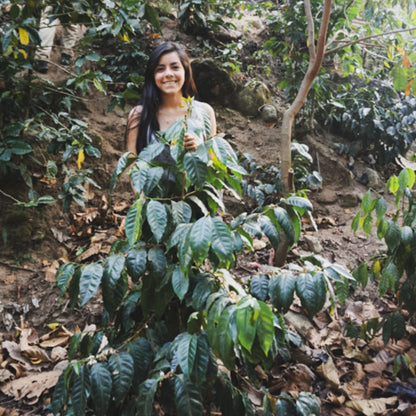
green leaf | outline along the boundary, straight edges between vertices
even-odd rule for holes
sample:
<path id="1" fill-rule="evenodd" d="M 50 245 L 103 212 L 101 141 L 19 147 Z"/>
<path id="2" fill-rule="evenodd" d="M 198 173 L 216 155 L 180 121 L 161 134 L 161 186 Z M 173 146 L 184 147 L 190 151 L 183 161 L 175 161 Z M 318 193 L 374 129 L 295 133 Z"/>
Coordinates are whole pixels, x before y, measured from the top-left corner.
<path id="1" fill-rule="evenodd" d="M 153 360 L 153 354 L 151 346 L 149 342 L 146 338 L 140 337 L 135 339 L 132 343 L 127 345 L 127 352 L 132 356 L 134 363 L 134 378 L 133 376 L 134 383 L 133 387 L 138 389 L 139 383 L 146 379 L 147 375 L 151 368 Z"/>
<path id="2" fill-rule="evenodd" d="M 139 159 L 150 163 L 151 162 L 164 151 L 166 145 L 158 141 L 156 141 L 148 145 L 139 153 L 138 157 Z"/>
<path id="3" fill-rule="evenodd" d="M 192 210 L 190 206 L 184 201 L 179 201 L 177 202 L 173 201 L 171 202 L 172 212 L 172 216 L 174 221 L 176 225 L 178 225 L 182 223 L 189 223 L 191 219 L 192 215 Z"/>
<path id="4" fill-rule="evenodd" d="M 90 379 L 91 389 L 91 396 L 93 403 L 94 409 L 97 416 L 103 416 L 107 414 L 110 400 L 111 396 L 112 384 L 111 374 L 107 367 L 104 363 L 97 363 L 91 367 Z"/>
<path id="5" fill-rule="evenodd" d="M 358 267 L 358 268 L 354 270 L 353 275 L 362 288 L 366 288 L 368 281 L 368 270 L 366 262 L 362 262 Z"/>
<path id="6" fill-rule="evenodd" d="M 82 365 L 79 370 L 79 374 L 75 376 L 75 377 L 72 389 L 72 404 L 73 408 L 74 416 L 85 416 L 85 412 L 87 404 L 87 400 L 90 392 L 90 386 L 89 369 L 86 365 Z"/>
<path id="7" fill-rule="evenodd" d="M 202 398 L 198 390 L 194 384 L 189 381 L 185 379 L 183 375 L 180 375 L 175 378 L 174 389 L 176 412 L 178 415 L 185 416 L 203 416 L 204 410 L 202 402 Z"/>
<path id="8" fill-rule="evenodd" d="M 398 177 L 399 186 L 399 190 L 402 192 L 404 192 L 409 183 L 410 178 L 408 169 L 404 168 L 400 173 Z"/>
<path id="9" fill-rule="evenodd" d="M 185 170 L 187 174 L 193 183 L 195 183 L 196 187 L 201 187 L 205 182 L 207 175 L 208 169 L 207 164 L 200 159 L 192 152 L 187 152 L 184 157 L 184 164 Z"/>
<path id="10" fill-rule="evenodd" d="M 276 407 L 275 405 L 276 412 L 276 416 L 297 416 L 297 413 L 295 408 L 289 400 L 279 399 L 276 402 Z"/>
<path id="11" fill-rule="evenodd" d="M 196 311 L 201 311 L 205 308 L 205 304 L 208 297 L 212 293 L 218 289 L 216 280 L 207 274 L 200 274 L 198 280 L 199 280 L 194 289 L 192 293 L 192 306 Z"/>
<path id="12" fill-rule="evenodd" d="M 365 214 L 369 213 L 373 208 L 375 204 L 375 201 L 372 200 L 371 191 L 372 190 L 368 190 L 364 195 L 362 199 L 361 206 L 362 209 L 364 213 Z"/>
<path id="13" fill-rule="evenodd" d="M 296 283 L 296 293 L 300 299 L 302 305 L 306 310 L 311 317 L 313 316 L 322 309 L 325 303 L 326 299 L 326 288 L 324 278 L 322 272 L 317 272 L 313 273 L 302 273 L 297 276 Z"/>
<path id="14" fill-rule="evenodd" d="M 145 272 L 146 268 L 147 258 L 147 251 L 144 249 L 130 249 L 127 254 L 126 260 L 126 264 L 127 270 L 129 274 L 133 280 L 137 281 L 141 275 Z"/>
<path id="15" fill-rule="evenodd" d="M 260 313 L 259 318 L 257 322 L 257 337 L 261 348 L 266 356 L 267 356 L 274 339 L 274 333 L 273 314 L 269 306 L 265 303 L 261 301 L 257 301 L 260 306 Z"/>
<path id="16" fill-rule="evenodd" d="M 295 230 L 293 225 L 292 220 L 286 210 L 280 207 L 276 207 L 273 211 L 276 219 L 288 238 L 289 244 L 293 244 L 295 241 Z"/>
<path id="17" fill-rule="evenodd" d="M 72 277 L 75 271 L 75 265 L 72 263 L 67 262 L 61 265 L 58 270 L 56 274 L 57 285 L 62 292 L 63 292 L 67 289 L 68 284 Z"/>
<path id="18" fill-rule="evenodd" d="M 163 275 L 165 274 L 165 270 L 167 266 L 167 260 L 165 255 L 162 249 L 158 247 L 152 247 L 148 252 L 148 260 L 152 269 L 159 275 Z"/>
<path id="19" fill-rule="evenodd" d="M 305 210 L 312 211 L 313 209 L 312 203 L 306 198 L 301 197 L 297 196 L 291 196 L 284 200 L 284 202 L 288 205 L 292 205 L 290 206 L 301 208 Z"/>
<path id="20" fill-rule="evenodd" d="M 129 152 L 127 152 L 122 155 L 118 161 L 115 171 L 113 173 L 110 183 L 110 196 L 114 188 L 116 183 L 119 179 L 122 173 L 132 164 L 136 161 L 136 157 L 133 153 Z"/>
<path id="21" fill-rule="evenodd" d="M 138 198 L 130 208 L 127 213 L 125 224 L 125 233 L 130 245 L 133 246 L 137 242 L 141 235 L 143 219 L 142 214 L 142 209 L 144 204 L 144 200 L 142 198 Z"/>
<path id="22" fill-rule="evenodd" d="M 54 388 L 52 399 L 50 407 L 54 415 L 57 415 L 63 406 L 64 406 L 68 399 L 68 393 L 66 387 L 66 376 L 67 372 L 65 369 L 60 375 L 57 383 Z"/>
<path id="23" fill-rule="evenodd" d="M 279 233 L 275 226 L 269 217 L 263 215 L 259 217 L 258 221 L 263 232 L 269 240 L 272 247 L 275 248 L 277 247 L 280 241 Z"/>
<path id="24" fill-rule="evenodd" d="M 270 299 L 273 306 L 280 311 L 286 313 L 289 309 L 294 299 L 294 295 L 296 280 L 294 276 L 290 273 L 284 273 L 277 276 L 273 276 L 270 280 L 269 287 L 270 295 Z"/>
<path id="25" fill-rule="evenodd" d="M 118 281 L 121 276 L 123 269 L 124 269 L 125 259 L 124 255 L 120 254 L 114 254 L 109 256 L 106 260 L 104 264 L 104 277 L 107 278 L 111 286 L 112 286 Z"/>
<path id="26" fill-rule="evenodd" d="M 85 305 L 94 295 L 98 289 L 103 275 L 103 268 L 101 264 L 97 263 L 92 263 L 94 264 L 87 265 L 82 271 L 79 284 L 80 302 L 81 306 Z"/>
<path id="27" fill-rule="evenodd" d="M 192 227 L 189 235 L 189 239 L 190 245 L 195 262 L 201 264 L 207 257 L 212 238 L 212 221 L 210 217 L 202 217 L 194 223 Z"/>
<path id="28" fill-rule="evenodd" d="M 188 333 L 182 333 L 176 338 L 177 342 L 176 349 L 177 358 L 183 374 L 189 379 L 191 375 L 194 365 L 197 347 L 198 337 L 194 334 L 192 335 Z"/>
<path id="29" fill-rule="evenodd" d="M 234 345 L 237 340 L 236 314 L 237 310 L 236 306 L 231 304 L 224 308 L 221 313 L 220 317 L 217 322 L 218 342 L 216 342 L 215 348 L 218 352 L 218 354 L 224 364 L 228 369 L 233 370 L 235 366 L 235 360 Z"/>
<path id="30" fill-rule="evenodd" d="M 108 362 L 110 371 L 111 371 L 113 383 L 113 395 L 117 403 L 121 403 L 127 395 L 132 384 L 134 373 L 134 362 L 132 357 L 129 353 L 125 352 L 119 352 L 111 355 Z"/>
<path id="31" fill-rule="evenodd" d="M 233 239 L 232 235 L 227 225 L 222 221 L 216 218 L 212 218 L 212 238 L 211 247 L 214 252 L 220 260 L 228 266 L 234 258 L 233 249 L 234 248 Z"/>
<path id="32" fill-rule="evenodd" d="M 253 276 L 250 281 L 250 293 L 257 298 L 263 301 L 265 301 L 267 298 L 269 294 L 269 279 L 267 275 L 263 274 L 259 274 Z"/>
<path id="33" fill-rule="evenodd" d="M 375 205 L 377 220 L 380 221 L 381 219 L 385 214 L 387 210 L 387 205 L 386 201 L 383 197 L 379 197 L 381 198 L 378 198 L 376 203 Z"/>
<path id="34" fill-rule="evenodd" d="M 388 220 L 388 229 L 385 235 L 385 241 L 387 245 L 390 250 L 394 250 L 399 244 L 401 240 L 401 228 L 393 221 L 392 220 Z"/>
<path id="35" fill-rule="evenodd" d="M 189 278 L 186 276 L 184 274 L 179 266 L 177 266 L 174 271 L 172 277 L 172 286 L 175 293 L 181 302 L 188 291 L 189 287 Z"/>
<path id="36" fill-rule="evenodd" d="M 245 296 L 238 302 L 237 307 L 236 321 L 237 325 L 238 339 L 241 345 L 247 350 L 251 353 L 252 345 L 253 345 L 256 333 L 257 323 L 260 313 L 260 307 L 259 302 L 255 299 L 249 296 Z"/>
<path id="37" fill-rule="evenodd" d="M 152 231 L 157 243 L 161 243 L 160 242 L 166 229 L 167 223 L 167 213 L 164 204 L 158 201 L 152 200 L 147 204 L 146 215 L 147 213 L 147 220 L 149 224 L 151 231 Z"/>
<path id="38" fill-rule="evenodd" d="M 314 395 L 304 392 L 300 392 L 300 393 L 296 401 L 296 408 L 298 416 L 309 416 L 313 415 L 318 416 L 320 415 L 320 406 L 317 400 Z"/>
<path id="39" fill-rule="evenodd" d="M 400 278 L 400 274 L 397 267 L 394 263 L 391 262 L 383 269 L 379 286 L 379 292 L 381 296 L 384 296 L 390 287 L 394 293 L 397 282 L 398 283 Z"/>
<path id="40" fill-rule="evenodd" d="M 162 167 L 152 167 L 154 168 L 150 168 L 147 172 L 146 182 L 144 183 L 143 190 L 146 195 L 149 195 L 155 187 L 156 187 L 163 176 L 164 171 Z"/>
<path id="41" fill-rule="evenodd" d="M 154 7 L 149 4 L 145 3 L 145 10 L 144 17 L 147 21 L 151 23 L 154 28 L 159 32 L 161 32 L 161 29 L 159 19 L 159 11 Z"/>
<path id="42" fill-rule="evenodd" d="M 137 400 L 137 415 L 144 416 L 153 416 L 154 414 L 153 409 L 154 397 L 158 388 L 159 380 L 157 379 L 148 379 L 139 385 L 139 396 Z"/>
<path id="43" fill-rule="evenodd" d="M 401 240 L 405 246 L 409 246 L 412 242 L 414 233 L 412 228 L 408 226 L 403 226 L 401 230 Z"/>
<path id="44" fill-rule="evenodd" d="M 406 332 L 406 324 L 405 320 L 403 316 L 400 312 L 393 312 L 393 313 L 386 315 L 383 321 L 383 331 L 382 335 L 384 343 L 387 344 L 390 339 L 396 341 L 400 340 L 405 336 Z"/>

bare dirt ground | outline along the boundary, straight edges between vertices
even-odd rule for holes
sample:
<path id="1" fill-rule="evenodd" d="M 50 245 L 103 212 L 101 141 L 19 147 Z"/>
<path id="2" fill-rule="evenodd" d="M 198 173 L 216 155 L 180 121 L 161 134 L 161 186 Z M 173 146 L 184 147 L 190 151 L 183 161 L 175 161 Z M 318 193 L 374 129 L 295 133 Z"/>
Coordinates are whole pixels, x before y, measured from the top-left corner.
<path id="1" fill-rule="evenodd" d="M 58 338 L 51 330 L 58 323 L 71 333 L 88 325 L 99 324 L 101 306 L 99 302 L 91 302 L 81 310 L 68 308 L 67 295 L 61 295 L 54 285 L 54 275 L 60 263 L 70 260 L 84 262 L 107 254 L 112 241 L 119 237 L 121 220 L 133 198 L 127 179 L 122 182 L 115 192 L 111 209 L 108 209 L 108 187 L 111 175 L 118 159 L 124 151 L 124 131 L 128 112 L 118 110 L 107 112 L 108 97 L 97 93 L 92 93 L 85 98 L 85 106 L 78 115 L 87 122 L 102 151 L 103 159 L 86 162 L 95 170 L 95 177 L 101 189 L 90 188 L 89 200 L 85 208 L 73 207 L 70 214 L 63 214 L 59 203 L 55 206 L 19 211 L 5 195 L 0 195 L 1 226 L 4 231 L 0 254 L 0 378 L 0 415 L 45 415 L 51 412 L 44 409 L 50 400 L 53 383 L 49 384 L 41 376 L 65 359 L 65 350 L 53 361 L 51 345 L 39 348 L 49 354 L 48 360 L 43 360 L 41 353 L 30 358 L 22 353 L 21 340 L 32 336 L 45 337 L 43 341 Z M 342 336 L 341 327 L 347 317 L 358 322 L 376 316 L 391 307 L 388 300 L 378 300 L 374 286 L 365 291 L 357 290 L 354 298 L 332 315 L 324 313 L 312 322 L 302 318 L 301 310 L 295 307 L 290 318 L 290 325 L 304 338 L 305 346 L 293 352 L 292 360 L 288 363 L 277 362 L 264 382 L 274 391 L 311 391 L 321 398 L 323 414 L 333 415 L 386 414 L 414 414 L 413 400 L 400 398 L 392 393 L 386 402 L 372 402 L 386 390 L 389 383 L 397 380 L 391 376 L 394 356 L 405 352 L 416 359 L 411 337 L 398 344 L 381 345 L 379 337 L 370 345 L 355 344 Z M 368 189 L 351 177 L 345 158 L 336 154 L 330 143 L 342 140 L 324 132 L 311 132 L 295 138 L 309 145 L 314 159 L 314 169 L 319 170 L 324 180 L 322 188 L 309 193 L 319 229 L 317 233 L 306 226 L 306 234 L 317 238 L 318 244 L 314 246 L 320 255 L 352 270 L 362 261 L 368 260 L 382 249 L 383 245 L 373 236 L 365 238 L 362 233 L 352 234 L 351 223 L 360 206 L 344 207 L 343 196 L 348 195 L 362 196 Z M 269 125 L 258 119 L 248 119 L 234 110 L 217 107 L 216 111 L 219 131 L 230 134 L 232 145 L 242 153 L 250 152 L 256 162 L 263 165 L 276 164 L 279 157 L 279 124 Z M 250 262 L 267 263 L 268 248 L 261 247 L 255 253 L 246 253 L 239 258 L 240 273 L 250 271 Z M 40 176 L 35 184 L 39 191 L 56 196 L 60 193 L 59 183 L 45 183 Z M 311 251 L 311 246 L 303 236 L 292 252 L 303 255 Z M 21 378 L 35 374 L 35 378 L 9 390 L 3 387 L 11 380 Z M 4 192 L 11 194 L 16 187 L 23 187 L 17 179 L 14 183 L 9 179 L 0 186 Z M 58 83 L 62 75 L 57 67 L 51 69 L 47 77 Z M 371 400 L 355 410 L 344 405 L 348 401 Z M 61 331 L 62 344 L 53 346 L 67 349 L 69 334 Z M 249 396 L 256 404 L 260 393 L 254 389 L 248 389 Z M 411 381 L 413 375 L 408 372 L 402 378 Z M 25 200 L 25 191 L 20 191 L 18 196 Z M 357 170 L 365 166 L 358 159 Z M 371 412 L 367 406 L 380 406 Z M 381 184 L 376 191 L 384 191 Z"/>

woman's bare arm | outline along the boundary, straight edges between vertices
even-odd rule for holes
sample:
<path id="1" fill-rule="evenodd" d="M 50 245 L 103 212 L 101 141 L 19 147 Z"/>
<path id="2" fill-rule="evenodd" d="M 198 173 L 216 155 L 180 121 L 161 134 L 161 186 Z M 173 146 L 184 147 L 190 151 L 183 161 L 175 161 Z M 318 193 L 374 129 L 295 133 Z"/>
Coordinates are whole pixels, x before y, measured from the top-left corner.
<path id="1" fill-rule="evenodd" d="M 142 110 L 142 106 L 135 106 L 130 112 L 128 117 L 126 133 L 126 150 L 132 152 L 136 154 L 137 139 L 139 128 L 140 118 Z"/>

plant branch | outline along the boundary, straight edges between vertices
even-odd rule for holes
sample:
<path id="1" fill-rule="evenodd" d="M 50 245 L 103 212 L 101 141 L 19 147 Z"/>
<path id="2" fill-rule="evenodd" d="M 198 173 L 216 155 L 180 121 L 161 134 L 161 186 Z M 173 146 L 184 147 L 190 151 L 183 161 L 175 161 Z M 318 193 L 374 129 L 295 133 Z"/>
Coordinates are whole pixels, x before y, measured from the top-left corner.
<path id="1" fill-rule="evenodd" d="M 326 47 L 326 51 L 325 54 L 328 55 L 328 54 L 333 53 L 346 47 L 351 46 L 355 44 L 361 43 L 370 39 L 373 39 L 386 36 L 391 34 L 407 32 L 414 31 L 412 30 L 416 31 L 416 26 L 411 28 L 403 29 L 399 29 L 387 32 L 380 33 L 372 35 L 367 36 L 353 41 L 351 40 L 344 39 L 331 41 Z M 347 44 L 343 45 L 342 45 L 330 50 L 327 49 L 335 42 L 339 43 L 340 42 L 344 42 Z"/>
<path id="2" fill-rule="evenodd" d="M 11 199 L 15 202 L 17 203 L 21 203 L 23 201 L 20 201 L 13 197 L 13 196 L 8 194 L 0 189 L 0 193 L 5 196 Z"/>

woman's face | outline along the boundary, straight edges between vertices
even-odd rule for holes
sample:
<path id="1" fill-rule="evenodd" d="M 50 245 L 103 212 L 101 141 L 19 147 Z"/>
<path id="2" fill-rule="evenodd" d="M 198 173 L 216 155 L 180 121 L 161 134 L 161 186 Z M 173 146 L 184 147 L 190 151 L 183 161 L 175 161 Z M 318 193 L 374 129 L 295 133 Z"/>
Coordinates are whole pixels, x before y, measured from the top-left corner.
<path id="1" fill-rule="evenodd" d="M 155 70 L 154 77 L 156 85 L 163 94 L 171 94 L 182 93 L 182 88 L 185 81 L 185 71 L 177 52 L 170 52 L 162 55 Z"/>

